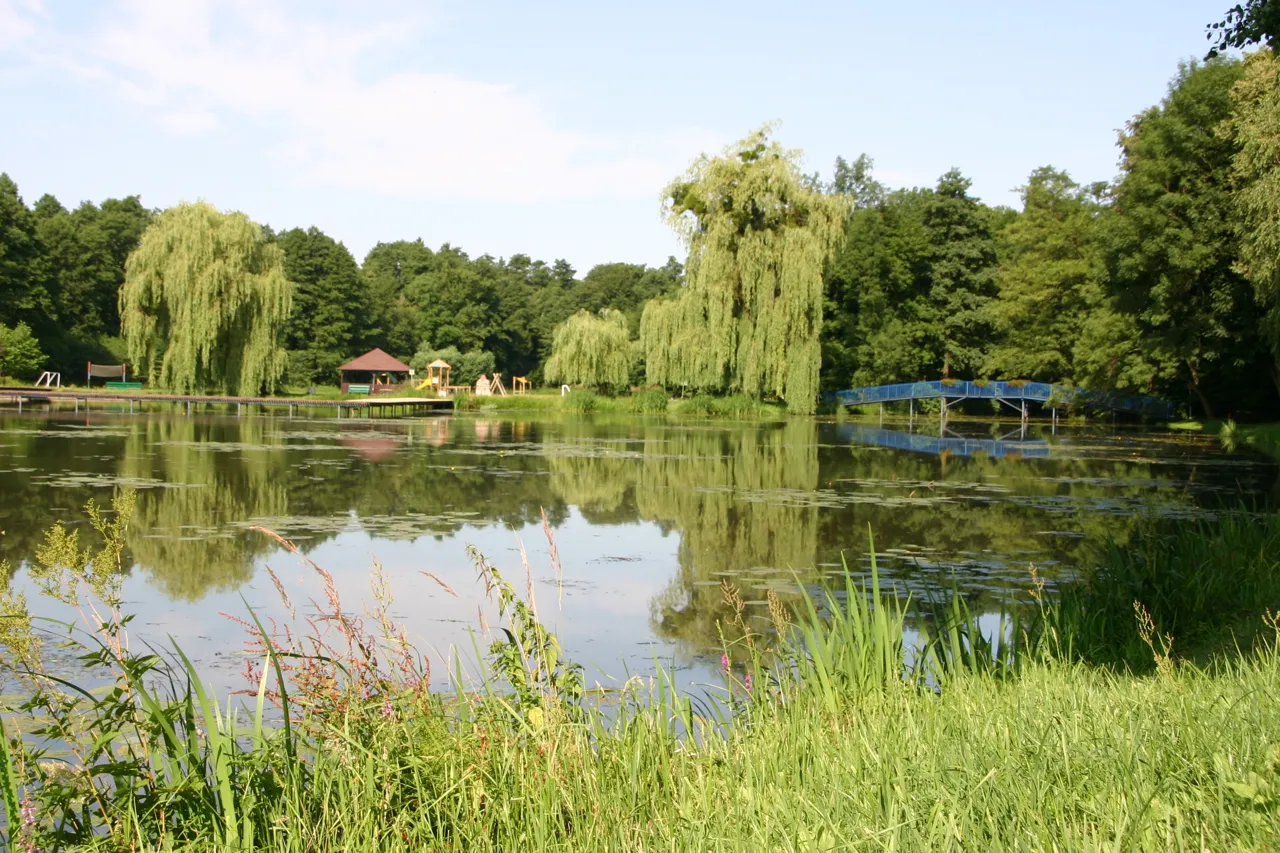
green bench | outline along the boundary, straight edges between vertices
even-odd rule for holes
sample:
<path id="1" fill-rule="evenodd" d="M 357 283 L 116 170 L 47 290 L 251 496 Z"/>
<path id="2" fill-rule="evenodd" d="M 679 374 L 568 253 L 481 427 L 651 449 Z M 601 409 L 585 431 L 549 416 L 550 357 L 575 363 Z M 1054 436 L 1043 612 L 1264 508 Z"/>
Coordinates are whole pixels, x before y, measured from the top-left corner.
<path id="1" fill-rule="evenodd" d="M 140 382 L 116 381 L 107 381 L 104 386 L 108 390 L 141 390 L 144 384 Z"/>
<path id="2" fill-rule="evenodd" d="M 370 384 L 349 384 L 346 392 L 351 395 L 370 395 Z"/>

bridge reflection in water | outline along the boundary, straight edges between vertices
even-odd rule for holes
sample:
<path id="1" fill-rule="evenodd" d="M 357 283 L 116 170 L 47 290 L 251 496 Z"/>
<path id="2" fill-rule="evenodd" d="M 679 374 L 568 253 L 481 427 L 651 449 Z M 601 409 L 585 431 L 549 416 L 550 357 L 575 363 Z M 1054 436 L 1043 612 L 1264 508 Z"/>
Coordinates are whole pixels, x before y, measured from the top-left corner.
<path id="1" fill-rule="evenodd" d="M 965 456 L 982 455 L 993 458 L 1048 458 L 1051 454 L 1051 446 L 1047 441 L 1027 439 L 1025 427 L 1014 431 L 1001 438 L 989 439 L 963 437 L 956 434 L 935 436 L 853 424 L 840 424 L 836 433 L 845 441 L 936 455 Z"/>

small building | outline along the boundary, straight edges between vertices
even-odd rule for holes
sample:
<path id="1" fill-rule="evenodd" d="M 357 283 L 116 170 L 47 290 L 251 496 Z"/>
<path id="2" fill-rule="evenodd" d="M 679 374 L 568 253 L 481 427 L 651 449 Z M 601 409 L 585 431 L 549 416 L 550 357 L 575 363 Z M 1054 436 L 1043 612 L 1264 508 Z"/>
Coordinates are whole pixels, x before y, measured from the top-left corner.
<path id="1" fill-rule="evenodd" d="M 391 392 L 400 389 L 409 379 L 411 372 L 410 367 L 379 348 L 375 348 L 361 356 L 339 367 L 341 389 L 344 394 L 353 392 L 374 394 Z"/>

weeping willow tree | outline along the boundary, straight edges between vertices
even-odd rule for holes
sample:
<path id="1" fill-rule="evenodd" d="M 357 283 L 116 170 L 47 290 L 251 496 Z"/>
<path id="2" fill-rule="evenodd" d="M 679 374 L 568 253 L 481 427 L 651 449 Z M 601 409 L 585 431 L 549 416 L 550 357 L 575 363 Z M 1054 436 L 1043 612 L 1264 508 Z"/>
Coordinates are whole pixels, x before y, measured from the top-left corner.
<path id="1" fill-rule="evenodd" d="M 144 233 L 136 250 L 129 256 L 119 299 L 122 330 L 133 366 L 157 385 L 180 392 L 205 391 L 254 395 L 274 389 L 287 363 L 279 338 L 291 308 L 293 286 L 283 274 L 281 249 L 267 238 L 261 227 L 240 213 L 223 213 L 207 203 L 183 203 L 158 215 Z"/>
<path id="2" fill-rule="evenodd" d="M 544 374 L 549 381 L 613 389 L 625 388 L 628 384 L 635 355 L 625 315 L 618 310 L 604 309 L 598 315 L 582 309 L 554 328 L 552 343 L 552 353 L 544 366 Z"/>
<path id="3" fill-rule="evenodd" d="M 849 203 L 843 195 L 826 195 L 811 186 L 800 171 L 799 152 L 787 150 L 769 138 L 768 126 L 726 149 L 720 157 L 703 156 L 664 192 L 666 220 L 681 234 L 689 249 L 685 290 L 675 299 L 648 303 L 641 320 L 641 341 L 649 383 L 715 392 L 729 391 L 783 399 L 794 413 L 812 413 L 818 392 L 824 268 L 843 232 Z"/>

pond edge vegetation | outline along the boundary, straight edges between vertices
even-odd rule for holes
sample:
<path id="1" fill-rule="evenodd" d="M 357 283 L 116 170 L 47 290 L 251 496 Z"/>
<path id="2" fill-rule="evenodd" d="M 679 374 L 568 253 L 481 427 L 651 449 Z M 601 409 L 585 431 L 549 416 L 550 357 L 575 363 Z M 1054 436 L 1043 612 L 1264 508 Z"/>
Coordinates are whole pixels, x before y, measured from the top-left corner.
<path id="1" fill-rule="evenodd" d="M 389 616 L 391 592 L 379 566 L 371 574 L 373 605 L 361 614 L 345 610 L 325 569 L 298 555 L 324 581 L 328 600 L 302 619 L 280 587 L 294 624 L 268 626 L 250 612 L 243 620 L 251 646 L 248 701 L 210 696 L 182 649 L 131 651 L 119 595 L 119 562 L 134 497 L 121 491 L 109 513 L 90 504 L 91 548 L 61 524 L 53 526 L 30 571 L 44 593 L 81 608 L 85 624 L 38 631 L 24 600 L 5 594 L 3 632 L 11 673 L 32 688 L 25 702 L 5 708 L 3 796 L 10 849 L 372 850 L 473 849 L 983 849 L 1067 846 L 1077 849 L 1253 848 L 1276 838 L 1280 825 L 1280 652 L 1277 648 L 1280 518 L 1234 513 L 1167 532 L 1151 527 L 1131 550 L 1112 549 L 1089 584 L 1050 593 L 1031 567 L 1025 606 L 986 630 L 960 597 L 937 603 L 911 642 L 905 609 L 874 567 L 833 589 L 808 589 L 790 606 L 772 592 L 767 626 L 753 622 L 733 586 L 722 588 L 735 616 L 725 633 L 720 682 L 697 695 L 678 691 L 669 667 L 608 692 L 591 691 L 539 616 L 527 556 L 525 595 L 480 553 L 470 554 L 503 623 L 477 632 L 478 680 L 468 680 L 460 657 L 450 663 L 453 692 L 430 691 L 432 669 Z M 42 669 L 37 642 L 70 644 L 90 682 L 79 686 Z M 553 568 L 562 577 L 548 525 Z"/>

